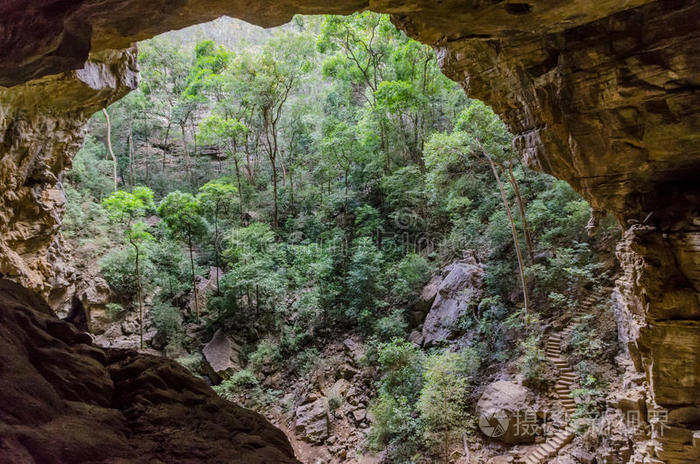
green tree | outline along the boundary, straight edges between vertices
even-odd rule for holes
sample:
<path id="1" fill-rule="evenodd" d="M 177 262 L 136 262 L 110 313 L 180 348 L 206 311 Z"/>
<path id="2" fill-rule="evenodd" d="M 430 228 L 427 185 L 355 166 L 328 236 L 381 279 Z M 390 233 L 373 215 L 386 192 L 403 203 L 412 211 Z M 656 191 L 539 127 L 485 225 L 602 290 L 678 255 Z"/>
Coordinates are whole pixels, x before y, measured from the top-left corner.
<path id="1" fill-rule="evenodd" d="M 214 236 L 213 241 L 215 257 L 217 293 L 220 291 L 219 284 L 220 254 L 220 240 L 219 223 L 222 215 L 230 214 L 230 212 L 233 208 L 233 198 L 238 190 L 232 184 L 219 181 L 211 181 L 201 187 L 197 199 L 202 211 L 212 219 L 214 226 Z"/>
<path id="2" fill-rule="evenodd" d="M 424 385 L 417 403 L 417 407 L 425 424 L 428 442 L 439 443 L 444 464 L 449 464 L 450 450 L 455 440 L 464 433 L 467 420 L 465 397 L 469 379 L 462 371 L 462 365 L 459 353 L 445 352 L 429 356 L 426 362 L 426 369 L 424 375 Z"/>
<path id="3" fill-rule="evenodd" d="M 158 213 L 175 236 L 185 241 L 188 247 L 191 267 L 191 277 L 195 311 L 197 320 L 199 320 L 200 312 L 194 257 L 194 244 L 197 237 L 201 236 L 206 227 L 203 219 L 201 215 L 200 205 L 196 198 L 191 194 L 178 191 L 173 191 L 166 196 L 161 202 L 158 208 Z"/>
<path id="4" fill-rule="evenodd" d="M 136 187 L 132 192 L 118 191 L 114 192 L 102 202 L 103 207 L 107 210 L 110 218 L 121 222 L 126 221 L 125 238 L 134 249 L 135 254 L 134 273 L 136 280 L 139 316 L 140 340 L 140 346 L 143 350 L 143 289 L 141 271 L 141 258 L 144 243 L 153 240 L 146 224 L 141 221 L 131 224 L 136 217 L 141 216 L 147 211 L 153 208 L 153 193 L 148 187 Z"/>
<path id="5" fill-rule="evenodd" d="M 356 321 L 361 327 L 368 328 L 371 324 L 373 316 L 378 313 L 379 309 L 385 306 L 385 302 L 381 298 L 386 289 L 382 277 L 384 258 L 382 252 L 378 250 L 370 238 L 363 237 L 355 240 L 346 283 L 349 306 L 349 316 Z"/>
<path id="6" fill-rule="evenodd" d="M 280 126 L 283 110 L 294 89 L 298 87 L 313 65 L 311 58 L 313 50 L 309 38 L 302 34 L 286 33 L 267 42 L 260 53 L 241 59 L 236 68 L 239 88 L 246 90 L 243 98 L 250 102 L 259 115 L 262 125 L 262 147 L 268 157 L 272 173 L 273 195 L 273 229 L 277 234 L 279 225 L 278 184 L 278 164 L 280 152 Z"/>
<path id="7" fill-rule="evenodd" d="M 241 163 L 239 147 L 246 143 L 246 139 L 249 131 L 247 126 L 242 122 L 235 118 L 224 118 L 213 113 L 200 124 L 200 130 L 201 138 L 207 142 L 221 144 L 224 148 L 228 157 L 233 158 L 237 185 L 237 190 L 239 197 L 239 210 L 241 223 L 244 222 L 243 198 L 242 193 L 240 163 Z"/>

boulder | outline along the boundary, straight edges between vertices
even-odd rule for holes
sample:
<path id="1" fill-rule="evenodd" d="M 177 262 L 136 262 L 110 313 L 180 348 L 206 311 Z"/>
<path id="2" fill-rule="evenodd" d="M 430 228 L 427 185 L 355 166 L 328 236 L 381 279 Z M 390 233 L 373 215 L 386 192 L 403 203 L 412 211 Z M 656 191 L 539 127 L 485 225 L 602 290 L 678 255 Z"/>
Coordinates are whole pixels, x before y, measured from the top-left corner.
<path id="1" fill-rule="evenodd" d="M 537 428 L 532 419 L 537 417 L 537 411 L 534 405 L 534 397 L 531 391 L 524 386 L 508 381 L 496 381 L 486 387 L 477 404 L 476 409 L 480 428 L 483 434 L 490 438 L 510 444 L 532 443 L 535 439 Z"/>
<path id="2" fill-rule="evenodd" d="M 205 345 L 202 351 L 205 359 L 214 373 L 221 378 L 228 378 L 234 373 L 242 368 L 240 360 L 240 354 L 241 348 L 234 340 L 219 329 L 214 335 L 212 339 Z"/>
<path id="3" fill-rule="evenodd" d="M 457 322 L 465 313 L 471 304 L 478 302 L 482 293 L 484 270 L 473 257 L 465 260 L 458 261 L 449 266 L 446 276 L 441 280 L 436 295 L 429 312 L 425 320 L 422 333 L 424 346 L 430 346 L 453 338 L 457 332 L 455 327 Z"/>
<path id="4" fill-rule="evenodd" d="M 296 419 L 295 422 L 295 432 L 303 440 L 310 443 L 319 444 L 323 443 L 329 436 L 329 429 L 328 406 L 325 398 L 319 398 L 314 401 L 304 404 L 298 407 L 295 412 Z"/>
<path id="5" fill-rule="evenodd" d="M 442 281 L 443 277 L 440 273 L 431 278 L 429 282 L 423 288 L 421 292 L 411 309 L 415 312 L 425 315 L 430 309 L 435 299 Z"/>

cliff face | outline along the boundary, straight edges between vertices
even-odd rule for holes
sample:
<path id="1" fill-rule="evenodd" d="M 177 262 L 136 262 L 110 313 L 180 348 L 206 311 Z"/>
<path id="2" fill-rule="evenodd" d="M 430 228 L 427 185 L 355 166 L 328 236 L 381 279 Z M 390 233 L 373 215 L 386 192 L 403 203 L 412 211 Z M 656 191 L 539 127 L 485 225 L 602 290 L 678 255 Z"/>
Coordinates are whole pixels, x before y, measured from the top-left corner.
<path id="1" fill-rule="evenodd" d="M 621 298 L 620 325 L 638 369 L 646 373 L 649 388 L 648 403 L 669 408 L 667 433 L 653 429 L 655 457 L 671 462 L 697 462 L 700 421 L 700 276 L 700 198 L 699 87 L 700 81 L 700 3 L 691 0 L 569 1 L 456 1 L 431 2 L 424 0 L 322 2 L 315 0 L 296 1 L 182 0 L 177 2 L 136 0 L 41 0 L 27 7 L 9 1 L 0 6 L 0 83 L 8 88 L 0 89 L 0 272 L 48 297 L 61 279 L 50 262 L 61 251 L 56 237 L 63 205 L 59 176 L 78 147 L 85 118 L 136 85 L 136 68 L 131 43 L 165 31 L 227 14 L 269 27 L 287 21 L 293 13 L 345 13 L 364 8 L 391 13 L 394 22 L 414 37 L 437 47 L 445 74 L 461 83 L 469 94 L 492 105 L 515 134 L 517 147 L 528 164 L 570 182 L 598 211 L 613 213 L 628 230 L 618 250 L 624 274 L 618 283 Z"/>
<path id="2" fill-rule="evenodd" d="M 64 273 L 70 272 L 66 265 L 56 265 L 62 260 L 63 246 L 57 235 L 65 205 L 65 199 L 60 180 L 62 171 L 70 165 L 71 159 L 82 143 L 84 125 L 91 115 L 135 88 L 138 82 L 135 47 L 123 50 L 107 50 L 94 54 L 80 69 L 42 78 L 7 89 L 0 89 L 0 274 L 48 297 L 59 294 L 65 284 Z"/>

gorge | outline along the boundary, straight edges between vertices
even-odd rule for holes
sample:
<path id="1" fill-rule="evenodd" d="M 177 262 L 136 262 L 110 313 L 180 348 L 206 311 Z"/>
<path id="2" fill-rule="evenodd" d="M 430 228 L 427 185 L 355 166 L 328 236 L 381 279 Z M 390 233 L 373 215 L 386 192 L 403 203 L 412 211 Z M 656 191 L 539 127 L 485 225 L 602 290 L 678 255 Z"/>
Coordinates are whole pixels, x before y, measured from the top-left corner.
<path id="1" fill-rule="evenodd" d="M 92 114 L 136 88 L 139 79 L 134 43 L 159 33 L 227 15 L 268 27 L 288 22 L 294 14 L 346 14 L 365 9 L 390 14 L 393 23 L 410 36 L 437 49 L 441 70 L 471 96 L 489 104 L 515 135 L 515 146 L 525 164 L 567 182 L 593 206 L 592 225 L 605 214 L 614 216 L 624 230 L 616 251 L 622 270 L 614 291 L 620 336 L 637 371 L 645 376 L 646 410 L 668 409 L 668 423 L 651 428 L 648 462 L 691 463 L 700 460 L 700 156 L 699 34 L 700 3 L 693 1 L 508 1 L 428 2 L 424 1 L 272 2 L 208 1 L 148 2 L 141 0 L 38 1 L 3 3 L 0 12 L 0 276 L 18 284 L 2 282 L 3 351 L 1 405 L 0 462 L 68 462 L 65 454 L 81 457 L 70 462 L 130 462 L 142 455 L 166 462 L 294 462 L 290 447 L 281 434 L 257 415 L 223 403 L 201 383 L 189 379 L 181 369 L 148 358 L 94 348 L 66 323 L 50 318 L 48 307 L 27 291 L 34 292 L 51 303 L 64 298 L 70 277 L 62 274 L 63 244 L 59 233 L 65 202 L 61 185 L 62 173 L 82 143 L 84 125 Z M 38 415 L 20 392 L 40 385 L 46 418 Z M 82 443 L 81 428 L 104 431 L 104 442 Z M 226 410 L 213 425 L 204 417 L 213 404 Z M 125 397 L 138 398 L 136 408 L 121 412 L 118 402 Z M 60 446 L 53 442 L 56 430 L 75 429 Z M 193 428 L 170 436 L 175 422 L 191 424 Z M 223 434 L 220 426 L 242 431 L 232 438 Z M 94 397 L 87 398 L 77 385 L 88 384 Z M 203 433 L 216 444 L 198 442 L 197 433 Z M 218 452 L 241 457 L 226 461 Z M 184 449 L 172 444 L 185 441 Z"/>

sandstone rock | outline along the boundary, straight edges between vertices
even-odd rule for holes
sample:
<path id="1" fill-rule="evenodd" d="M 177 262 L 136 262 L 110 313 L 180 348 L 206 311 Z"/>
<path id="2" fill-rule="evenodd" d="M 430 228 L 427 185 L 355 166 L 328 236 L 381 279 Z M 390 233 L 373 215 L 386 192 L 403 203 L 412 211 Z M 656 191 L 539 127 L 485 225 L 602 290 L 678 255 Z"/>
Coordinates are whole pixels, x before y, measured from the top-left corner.
<path id="1" fill-rule="evenodd" d="M 318 444 L 322 443 L 329 437 L 329 429 L 328 406 L 325 400 L 321 398 L 298 407 L 295 412 L 295 432 L 305 441 Z"/>
<path id="2" fill-rule="evenodd" d="M 535 441 L 534 427 L 523 426 L 529 414 L 537 414 L 534 406 L 533 395 L 530 390 L 523 386 L 509 381 L 497 381 L 488 385 L 479 399 L 476 408 L 480 428 L 487 437 L 510 444 L 525 443 L 531 443 Z"/>
<path id="3" fill-rule="evenodd" d="M 367 416 L 367 410 L 363 408 L 359 408 L 352 411 L 352 415 L 356 423 L 359 423 L 365 420 Z"/>
<path id="4" fill-rule="evenodd" d="M 364 348 L 360 342 L 351 338 L 349 338 L 343 341 L 343 347 L 345 355 L 350 359 L 353 364 L 358 363 L 364 355 Z"/>
<path id="5" fill-rule="evenodd" d="M 215 373 L 222 378 L 227 378 L 242 368 L 240 360 L 240 354 L 241 348 L 232 338 L 219 329 L 205 346 L 202 350 L 204 357 Z"/>
<path id="6" fill-rule="evenodd" d="M 481 288 L 483 284 L 483 269 L 473 259 L 468 261 L 457 261 L 451 265 L 445 277 L 441 281 L 438 287 L 436 296 L 424 323 L 422 334 L 424 341 L 424 345 L 428 346 L 450 339 L 455 333 L 455 324 L 468 308 L 470 304 L 475 304 L 481 296 Z"/>
<path id="7" fill-rule="evenodd" d="M 13 283 L 0 279 L 0 417 L 12 419 L 0 421 L 1 452 L 0 463 L 35 462 L 58 464 L 73 462 L 114 463 L 184 462 L 197 463 L 225 462 L 243 464 L 298 463 L 285 436 L 256 413 L 246 410 L 220 399 L 208 386 L 174 362 L 125 350 L 103 350 L 92 345 L 90 336 L 57 319 L 39 296 Z"/>
<path id="8" fill-rule="evenodd" d="M 488 459 L 487 464 L 512 464 L 513 460 L 513 456 L 504 455 L 500 455 L 502 456 L 495 456 Z"/>

